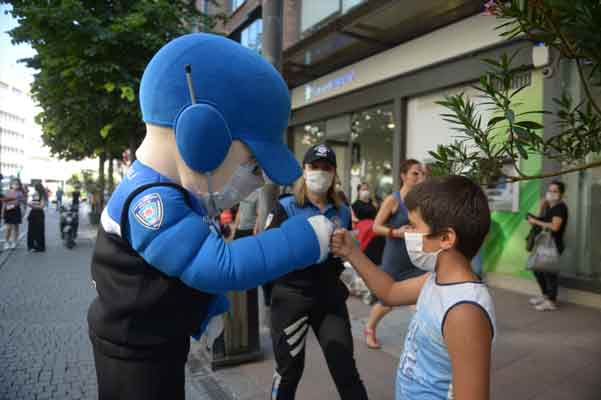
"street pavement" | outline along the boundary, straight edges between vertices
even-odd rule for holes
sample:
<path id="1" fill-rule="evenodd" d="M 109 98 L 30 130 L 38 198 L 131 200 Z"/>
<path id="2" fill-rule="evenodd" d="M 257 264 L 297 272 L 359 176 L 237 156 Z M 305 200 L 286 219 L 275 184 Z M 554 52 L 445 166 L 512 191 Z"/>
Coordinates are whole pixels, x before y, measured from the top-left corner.
<path id="1" fill-rule="evenodd" d="M 47 252 L 43 253 L 27 253 L 23 239 L 18 249 L 0 255 L 0 400 L 35 399 L 96 399 L 96 382 L 91 347 L 87 336 L 86 311 L 95 293 L 90 284 L 89 266 L 95 232 L 87 223 L 86 212 L 80 210 L 81 232 L 74 250 L 64 248 L 58 238 L 58 213 L 50 209 L 46 215 Z M 498 329 L 492 369 L 492 400 L 601 400 L 601 311 L 563 303 L 559 312 L 539 313 L 527 306 L 527 297 L 509 291 L 491 289 L 496 305 Z M 269 399 L 274 365 L 268 330 L 264 327 L 261 335 L 264 357 L 259 361 L 212 372 L 201 343 L 193 341 L 187 376 L 187 400 Z M 368 350 L 361 335 L 370 308 L 353 297 L 348 303 L 351 316 L 357 364 L 371 399 L 393 400 L 395 372 L 412 309 L 405 307 L 396 309 L 383 320 L 378 332 L 383 350 Z M 307 341 L 307 360 L 303 378 L 299 386 L 297 399 L 337 399 L 337 393 L 315 337 L 311 332 Z"/>
<path id="2" fill-rule="evenodd" d="M 558 312 L 538 312 L 528 305 L 528 297 L 514 292 L 491 288 L 496 308 L 497 329 L 492 365 L 491 386 L 492 400 L 601 400 L 601 310 L 562 303 Z M 409 322 L 413 314 L 411 307 L 399 307 L 383 319 L 378 330 L 378 336 L 382 344 L 382 350 L 370 350 L 364 345 L 362 334 L 370 308 L 356 298 L 350 298 L 348 303 L 355 346 L 355 358 L 370 399 L 385 400 L 394 400 L 394 376 Z M 229 388 L 236 399 L 245 400 L 269 398 L 274 365 L 274 359 L 268 332 L 264 328 L 261 338 L 264 354 L 264 360 L 214 372 L 213 377 L 221 386 Z M 297 399 L 334 399 L 339 398 L 316 339 L 311 331 L 307 340 L 307 355 L 304 373 L 297 392 Z M 199 345 L 193 345 L 193 356 L 200 357 L 204 354 Z"/>
<path id="3" fill-rule="evenodd" d="M 87 223 L 87 212 L 80 210 L 80 231 L 76 247 L 72 250 L 66 249 L 59 240 L 58 213 L 51 209 L 46 211 L 46 229 L 47 251 L 42 253 L 27 253 L 24 236 L 20 241 L 18 249 L 0 253 L 0 400 L 56 400 L 97 399 L 96 379 L 91 346 L 88 338 L 86 318 L 87 309 L 95 294 L 90 282 L 90 263 L 95 233 Z M 207 400 L 226 399 L 218 387 L 206 387 L 211 381 L 204 378 L 208 369 L 197 368 L 195 377 L 188 373 L 187 400 Z M 21 228 L 26 231 L 26 223 Z"/>

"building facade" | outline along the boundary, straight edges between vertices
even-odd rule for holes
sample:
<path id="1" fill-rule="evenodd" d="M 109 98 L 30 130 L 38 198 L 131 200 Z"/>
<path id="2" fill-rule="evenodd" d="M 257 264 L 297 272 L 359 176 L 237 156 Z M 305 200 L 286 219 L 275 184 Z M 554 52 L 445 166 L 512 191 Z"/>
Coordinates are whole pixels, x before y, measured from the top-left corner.
<path id="1" fill-rule="evenodd" d="M 69 161 L 59 160 L 51 156 L 49 148 L 43 145 L 41 128 L 35 121 L 35 116 L 41 111 L 36 105 L 29 92 L 29 85 L 26 79 L 13 73 L 10 69 L 0 71 L 0 172 L 5 178 L 18 177 L 25 184 L 29 184 L 39 181 L 54 191 L 74 174 L 79 172 L 83 169 L 97 169 L 97 162 L 93 160 L 75 161 Z"/>
<path id="2" fill-rule="evenodd" d="M 31 126 L 31 122 L 26 113 L 24 106 L 27 102 L 27 93 L 21 88 L 16 86 L 7 79 L 0 79 L 0 172 L 5 176 L 16 176 L 23 170 L 25 163 L 26 136 Z"/>
<path id="3" fill-rule="evenodd" d="M 357 183 L 366 181 L 381 199 L 399 186 L 399 166 L 403 159 L 414 158 L 426 163 L 433 161 L 428 153 L 438 145 L 450 143 L 456 136 L 440 115 L 446 110 L 436 103 L 448 95 L 463 92 L 477 103 L 481 101 L 472 87 L 486 70 L 483 58 L 496 58 L 520 49 L 515 63 L 524 67 L 513 84 L 517 87 L 526 86 L 520 93 L 521 111 L 554 109 L 553 97 L 559 97 L 561 88 L 569 88 L 578 98 L 580 91 L 570 64 L 555 65 L 552 51 L 524 39 L 504 40 L 495 28 L 500 23 L 493 17 L 483 15 L 483 2 L 467 0 L 452 1 L 432 0 L 409 2 L 398 0 L 286 0 L 284 4 L 283 27 L 283 74 L 290 87 L 293 109 L 288 134 L 288 143 L 299 160 L 309 145 L 325 141 L 336 150 L 339 162 L 339 175 L 346 192 L 355 200 Z M 528 212 L 537 213 L 548 182 L 536 180 L 487 188 L 491 202 L 493 226 L 482 252 L 485 270 L 491 283 L 532 293 L 535 289 L 532 273 L 525 271 L 526 260 L 525 239 L 530 228 L 525 219 Z M 569 296 L 578 297 L 581 292 L 601 293 L 601 249 L 593 242 L 601 236 L 601 168 L 562 177 L 568 188 L 566 199 L 570 212 L 566 238 L 567 247 L 562 274 L 562 285 L 579 291 L 564 290 Z M 221 27 L 228 36 L 241 42 L 253 32 L 251 28 L 261 19 L 261 2 L 257 0 L 228 2 L 229 21 Z M 534 175 L 558 167 L 540 156 L 520 161 L 522 171 Z M 549 116 L 540 117 L 545 137 L 555 134 L 557 130 Z M 585 297 L 584 302 L 601 304 L 601 296 Z M 482 106 L 484 124 L 490 118 Z"/>

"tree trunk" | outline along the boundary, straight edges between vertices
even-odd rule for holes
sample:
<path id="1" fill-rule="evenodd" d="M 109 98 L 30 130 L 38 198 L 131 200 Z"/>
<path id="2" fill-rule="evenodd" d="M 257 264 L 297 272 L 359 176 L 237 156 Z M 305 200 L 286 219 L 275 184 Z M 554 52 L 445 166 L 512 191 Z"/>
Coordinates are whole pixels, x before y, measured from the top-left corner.
<path id="1" fill-rule="evenodd" d="M 104 165 L 106 161 L 106 153 L 103 152 L 99 157 L 98 192 L 98 209 L 99 211 L 103 209 L 105 200 L 104 197 L 105 184 L 105 180 Z"/>
<path id="2" fill-rule="evenodd" d="M 111 156 L 108 161 L 109 161 L 108 168 L 108 190 L 109 196 L 111 195 L 114 189 L 114 178 L 113 174 L 114 170 L 114 160 L 112 156 Z"/>

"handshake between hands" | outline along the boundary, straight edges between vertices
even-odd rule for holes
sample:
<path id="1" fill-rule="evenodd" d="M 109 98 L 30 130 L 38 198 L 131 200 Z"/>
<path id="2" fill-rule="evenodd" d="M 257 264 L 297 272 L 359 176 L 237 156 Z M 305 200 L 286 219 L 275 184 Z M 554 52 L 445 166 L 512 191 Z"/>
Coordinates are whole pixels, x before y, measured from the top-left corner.
<path id="1" fill-rule="evenodd" d="M 350 257 L 353 252 L 359 251 L 359 248 L 348 230 L 338 228 L 329 220 L 325 217 L 320 215 L 311 217 L 308 220 L 316 234 L 320 247 L 320 256 L 319 263 L 325 260 L 330 252 L 335 256 L 347 259 Z"/>
<path id="2" fill-rule="evenodd" d="M 359 251 L 359 248 L 356 241 L 348 230 L 344 229 L 336 229 L 331 236 L 330 245 L 331 253 L 338 257 L 341 257 L 345 259 L 349 259 L 353 253 Z"/>

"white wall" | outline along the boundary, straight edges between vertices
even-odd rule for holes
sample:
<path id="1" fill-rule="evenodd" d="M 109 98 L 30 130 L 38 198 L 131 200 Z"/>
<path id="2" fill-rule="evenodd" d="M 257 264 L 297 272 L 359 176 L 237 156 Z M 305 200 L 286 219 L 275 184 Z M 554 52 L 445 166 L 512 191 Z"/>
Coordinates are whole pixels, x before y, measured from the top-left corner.
<path id="1" fill-rule="evenodd" d="M 407 104 L 407 129 L 406 152 L 407 158 L 414 158 L 420 161 L 429 161 L 433 158 L 427 153 L 435 149 L 439 144 L 447 145 L 453 142 L 454 138 L 460 135 L 460 133 L 452 130 L 452 124 L 443 120 L 441 114 L 450 112 L 444 107 L 435 103 L 438 101 L 443 100 L 444 96 L 449 96 L 464 92 L 467 98 L 469 98 L 477 104 L 481 103 L 485 100 L 478 98 L 478 92 L 469 86 L 462 86 L 447 90 L 441 91 L 410 99 Z M 485 127 L 490 117 L 490 113 L 485 111 L 486 107 L 480 107 L 482 118 L 482 126 Z"/>

